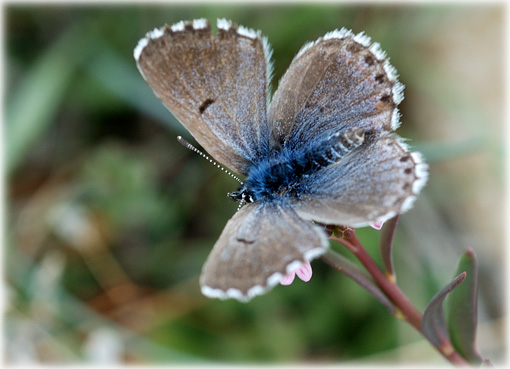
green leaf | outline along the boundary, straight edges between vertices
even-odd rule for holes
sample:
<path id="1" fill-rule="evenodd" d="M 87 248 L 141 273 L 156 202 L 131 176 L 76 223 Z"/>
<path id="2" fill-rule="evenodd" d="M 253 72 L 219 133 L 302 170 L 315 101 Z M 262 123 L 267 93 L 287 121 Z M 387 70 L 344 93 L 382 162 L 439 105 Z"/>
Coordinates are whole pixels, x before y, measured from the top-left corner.
<path id="1" fill-rule="evenodd" d="M 461 356 L 471 363 L 476 364 L 481 364 L 483 360 L 475 347 L 477 322 L 477 289 L 478 271 L 476 258 L 474 252 L 468 248 L 461 259 L 458 266 L 457 273 L 463 272 L 468 273 L 465 282 L 449 295 L 447 302 L 446 309 L 449 333 L 451 338 L 451 343 Z"/>
<path id="2" fill-rule="evenodd" d="M 8 138 L 6 142 L 7 146 L 7 167 L 9 171 L 15 168 L 31 145 L 52 121 L 65 94 L 65 90 L 69 83 L 74 67 L 59 44 L 55 49 L 51 49 L 39 59 L 26 76 L 24 82 L 14 93 L 7 106 L 6 134 Z"/>
<path id="3" fill-rule="evenodd" d="M 383 227 L 381 231 L 380 242 L 380 250 L 383 263 L 387 274 L 395 278 L 394 271 L 392 255 L 392 249 L 395 231 L 398 223 L 399 215 L 397 215 L 386 222 Z"/>
<path id="4" fill-rule="evenodd" d="M 465 279 L 466 273 L 464 272 L 456 277 L 456 278 L 441 290 L 431 299 L 424 311 L 421 326 L 423 335 L 436 347 L 442 349 L 447 343 L 448 345 L 450 339 L 448 329 L 445 321 L 444 308 L 443 304 L 446 296 Z"/>

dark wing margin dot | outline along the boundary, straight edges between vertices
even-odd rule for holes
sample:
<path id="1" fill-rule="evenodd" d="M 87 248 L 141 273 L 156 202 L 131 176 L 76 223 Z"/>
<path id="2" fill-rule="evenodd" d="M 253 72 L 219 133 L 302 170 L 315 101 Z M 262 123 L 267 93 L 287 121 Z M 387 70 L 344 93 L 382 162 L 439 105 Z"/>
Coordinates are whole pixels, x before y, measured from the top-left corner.
<path id="1" fill-rule="evenodd" d="M 373 66 L 375 63 L 375 59 L 372 55 L 368 54 L 370 55 L 366 55 L 364 59 L 366 64 L 370 66 Z"/>
<path id="2" fill-rule="evenodd" d="M 381 84 L 382 83 L 384 82 L 385 78 L 384 74 L 380 73 L 382 74 L 378 74 L 375 78 L 375 81 Z"/>
<path id="3" fill-rule="evenodd" d="M 383 95 L 380 99 L 380 101 L 387 104 L 387 103 L 391 103 L 392 101 L 392 97 L 388 94 Z"/>

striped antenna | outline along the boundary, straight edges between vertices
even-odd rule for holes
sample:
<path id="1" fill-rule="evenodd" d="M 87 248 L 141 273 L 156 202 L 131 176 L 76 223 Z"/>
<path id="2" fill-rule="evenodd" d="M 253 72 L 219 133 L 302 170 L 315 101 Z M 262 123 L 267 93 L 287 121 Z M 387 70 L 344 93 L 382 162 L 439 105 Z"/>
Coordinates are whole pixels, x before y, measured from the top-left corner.
<path id="1" fill-rule="evenodd" d="M 240 210 L 245 201 L 244 199 L 243 199 L 239 201 L 239 204 L 237 210 L 238 211 Z"/>
<path id="2" fill-rule="evenodd" d="M 236 180 L 242 185 L 243 185 L 243 183 L 239 178 L 229 171 L 220 165 L 191 144 L 187 141 L 181 136 L 178 136 L 177 139 L 180 144 L 194 152 L 198 154 L 202 157 L 207 160 L 215 166 L 220 169 L 224 172 L 229 175 Z"/>

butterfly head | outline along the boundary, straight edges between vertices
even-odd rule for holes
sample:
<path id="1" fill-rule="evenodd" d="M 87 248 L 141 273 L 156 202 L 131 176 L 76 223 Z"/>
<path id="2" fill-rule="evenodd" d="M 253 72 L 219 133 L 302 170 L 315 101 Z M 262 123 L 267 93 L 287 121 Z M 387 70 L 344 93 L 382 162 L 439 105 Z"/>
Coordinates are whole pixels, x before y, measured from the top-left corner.
<path id="1" fill-rule="evenodd" d="M 251 203 L 255 201 L 255 199 L 253 195 L 249 189 L 243 184 L 239 190 L 232 192 L 228 193 L 228 197 L 232 198 L 234 200 L 241 202 Z"/>

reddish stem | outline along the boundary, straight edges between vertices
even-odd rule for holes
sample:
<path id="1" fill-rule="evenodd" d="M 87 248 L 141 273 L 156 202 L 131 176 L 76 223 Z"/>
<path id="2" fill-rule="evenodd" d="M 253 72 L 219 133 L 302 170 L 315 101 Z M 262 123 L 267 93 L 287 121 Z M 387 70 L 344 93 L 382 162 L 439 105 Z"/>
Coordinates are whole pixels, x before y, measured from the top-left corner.
<path id="1" fill-rule="evenodd" d="M 350 249 L 351 252 L 357 257 L 379 286 L 386 294 L 400 311 L 405 319 L 417 330 L 421 332 L 421 315 L 418 311 L 405 296 L 395 283 L 390 280 L 379 268 L 375 262 L 367 252 L 357 237 L 354 231 L 349 231 L 344 233 L 344 238 L 331 237 L 333 239 L 340 242 Z"/>
<path id="2" fill-rule="evenodd" d="M 422 315 L 407 298 L 397 285 L 394 280 L 389 278 L 381 270 L 363 246 L 352 229 L 344 230 L 342 238 L 336 237 L 333 234 L 330 239 L 340 242 L 350 250 L 359 260 L 374 279 L 377 284 L 388 297 L 399 311 L 404 319 L 416 329 L 421 335 L 421 321 Z M 467 366 L 469 365 L 453 348 L 449 343 L 440 347 L 434 347 L 451 363 L 458 366 Z"/>

